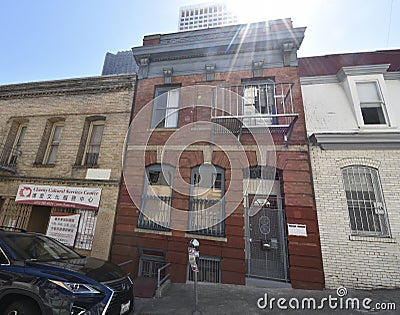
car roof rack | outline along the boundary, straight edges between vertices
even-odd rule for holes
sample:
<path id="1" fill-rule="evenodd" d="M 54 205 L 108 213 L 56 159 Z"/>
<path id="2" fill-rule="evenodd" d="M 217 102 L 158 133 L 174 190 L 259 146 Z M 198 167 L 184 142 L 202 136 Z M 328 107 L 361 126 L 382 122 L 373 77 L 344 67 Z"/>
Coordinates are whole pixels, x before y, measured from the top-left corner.
<path id="1" fill-rule="evenodd" d="M 28 232 L 24 229 L 10 226 L 0 226 L 0 230 L 7 231 L 13 231 L 24 232 Z"/>

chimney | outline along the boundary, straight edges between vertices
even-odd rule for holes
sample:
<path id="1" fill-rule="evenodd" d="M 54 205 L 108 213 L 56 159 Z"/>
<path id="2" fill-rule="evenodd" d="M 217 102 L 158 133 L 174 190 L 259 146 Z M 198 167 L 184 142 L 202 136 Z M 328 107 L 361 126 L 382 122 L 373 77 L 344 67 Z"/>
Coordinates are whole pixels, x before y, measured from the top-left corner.
<path id="1" fill-rule="evenodd" d="M 157 35 L 148 35 L 144 36 L 143 41 L 143 46 L 150 46 L 160 44 L 160 40 L 161 36 L 160 34 L 155 34 Z"/>
<path id="2" fill-rule="evenodd" d="M 267 23 L 269 23 L 269 27 L 271 31 L 275 31 L 291 29 L 293 28 L 292 22 L 290 18 L 285 18 L 287 19 L 282 19 L 272 20 Z"/>

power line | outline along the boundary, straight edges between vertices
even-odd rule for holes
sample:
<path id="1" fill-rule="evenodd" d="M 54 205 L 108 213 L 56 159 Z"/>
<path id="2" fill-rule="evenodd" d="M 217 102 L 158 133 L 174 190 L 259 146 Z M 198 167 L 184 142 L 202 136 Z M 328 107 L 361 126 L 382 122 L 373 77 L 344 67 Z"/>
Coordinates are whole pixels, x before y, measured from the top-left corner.
<path id="1" fill-rule="evenodd" d="M 391 4 L 389 18 L 389 22 L 388 29 L 387 38 L 386 47 L 388 47 L 390 35 L 391 25 L 391 19 L 392 15 L 393 5 L 394 0 L 391 0 Z"/>

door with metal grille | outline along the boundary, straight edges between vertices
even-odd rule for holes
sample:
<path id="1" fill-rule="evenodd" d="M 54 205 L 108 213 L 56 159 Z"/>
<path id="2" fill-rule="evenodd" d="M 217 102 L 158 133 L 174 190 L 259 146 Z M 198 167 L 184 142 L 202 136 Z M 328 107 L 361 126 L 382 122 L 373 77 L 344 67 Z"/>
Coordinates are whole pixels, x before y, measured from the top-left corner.
<path id="1" fill-rule="evenodd" d="M 249 277 L 254 277 L 275 280 L 288 281 L 287 246 L 284 218 L 281 199 L 280 196 L 268 196 L 270 197 L 250 195 L 248 197 L 248 205 L 262 205 L 260 210 L 251 216 L 247 215 L 255 213 L 247 208 L 246 222 L 247 236 L 247 271 Z"/>

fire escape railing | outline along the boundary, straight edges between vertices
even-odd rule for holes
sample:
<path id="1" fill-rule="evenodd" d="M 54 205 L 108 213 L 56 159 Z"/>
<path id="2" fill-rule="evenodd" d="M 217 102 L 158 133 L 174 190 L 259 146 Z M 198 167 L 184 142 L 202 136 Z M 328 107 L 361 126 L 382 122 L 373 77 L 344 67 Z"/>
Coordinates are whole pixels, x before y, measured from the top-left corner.
<path id="1" fill-rule="evenodd" d="M 241 133 L 262 131 L 267 127 L 271 133 L 283 134 L 286 145 L 290 138 L 294 124 L 298 118 L 298 113 L 296 113 L 293 100 L 293 87 L 294 83 L 278 83 L 270 81 L 263 83 L 247 83 L 237 86 L 223 86 L 219 89 L 215 89 L 213 105 L 211 112 L 211 120 L 225 128 L 217 128 L 216 132 L 222 132 L 228 130 L 240 137 Z"/>

